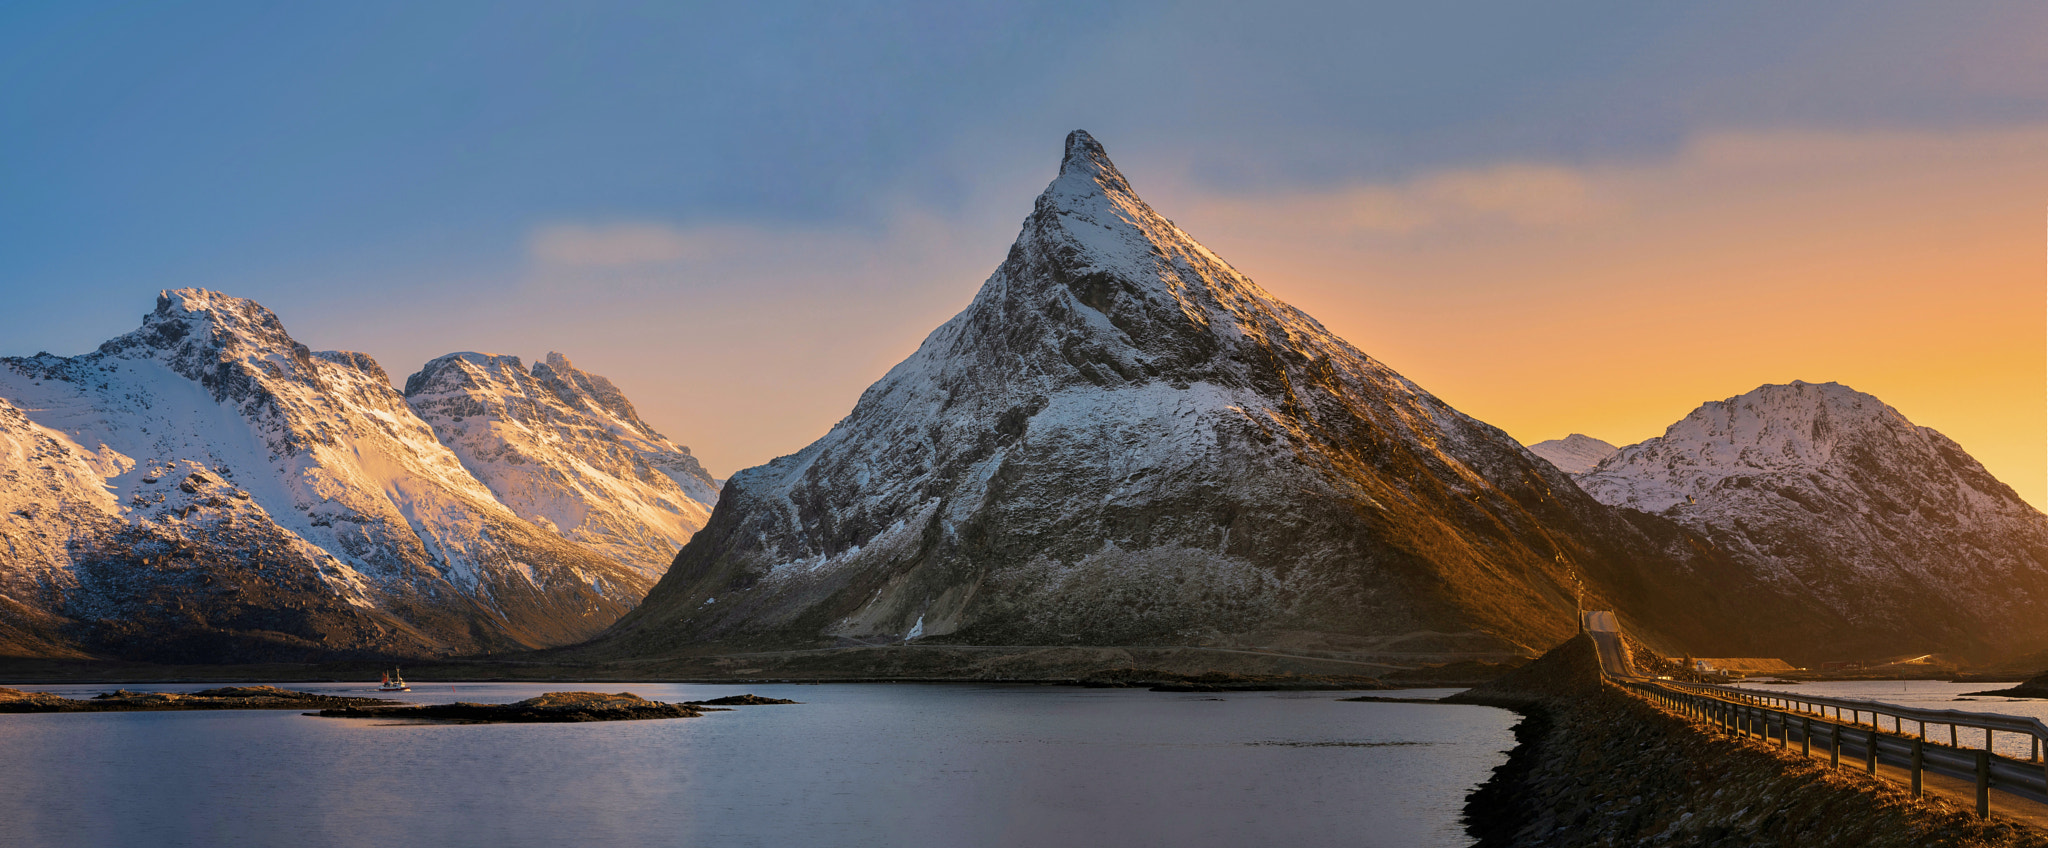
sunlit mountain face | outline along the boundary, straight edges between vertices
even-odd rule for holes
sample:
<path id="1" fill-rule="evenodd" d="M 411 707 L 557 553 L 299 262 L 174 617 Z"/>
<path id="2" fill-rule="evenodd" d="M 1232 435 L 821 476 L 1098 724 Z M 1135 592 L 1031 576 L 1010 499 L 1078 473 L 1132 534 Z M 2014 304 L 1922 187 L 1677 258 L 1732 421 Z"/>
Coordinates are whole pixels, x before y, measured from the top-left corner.
<path id="1" fill-rule="evenodd" d="M 351 352 L 314 352 L 292 339 L 273 313 L 252 301 L 196 289 L 165 292 L 140 328 L 79 356 L 0 360 L 0 432 L 9 456 L 0 483 L 1 581 L 13 616 L 0 625 L 0 641 L 14 653 L 99 655 L 195 662 L 367 655 L 429 655 L 536 647 L 586 638 L 635 604 L 704 515 L 716 489 L 686 453 L 644 427 L 610 385 L 559 360 L 516 396 L 443 380 L 419 402 L 470 423 L 452 451 L 369 357 Z M 517 496 L 501 497 L 485 479 Z"/>

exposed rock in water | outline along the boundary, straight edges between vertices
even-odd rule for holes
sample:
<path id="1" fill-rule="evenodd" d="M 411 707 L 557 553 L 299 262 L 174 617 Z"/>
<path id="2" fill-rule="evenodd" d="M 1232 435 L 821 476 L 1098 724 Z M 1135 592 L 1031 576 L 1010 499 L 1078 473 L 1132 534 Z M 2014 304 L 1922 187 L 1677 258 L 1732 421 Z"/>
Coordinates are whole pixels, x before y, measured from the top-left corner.
<path id="1" fill-rule="evenodd" d="M 783 705 L 800 704 L 798 701 L 784 699 L 768 698 L 751 694 L 744 694 L 707 700 L 683 702 L 688 705 L 705 706 L 741 706 L 764 705 Z"/>
<path id="2" fill-rule="evenodd" d="M 509 704 L 487 704 L 460 702 L 450 704 L 326 709 L 308 714 L 323 717 L 437 720 L 470 723 L 559 723 L 689 718 L 702 716 L 704 710 L 696 706 L 649 701 L 631 693 L 555 692 Z"/>
<path id="3" fill-rule="evenodd" d="M 2048 699 L 2048 674 L 2044 674 L 2022 682 L 2016 686 L 2004 689 L 1963 693 L 1972 696 L 1999 696 L 2019 698 L 2039 698 Z"/>
<path id="4" fill-rule="evenodd" d="M 712 516 L 645 602 L 581 655 L 603 657 L 909 642 L 1003 645 L 1256 645 L 1379 640 L 1426 631 L 1472 641 L 1469 653 L 1534 653 L 1573 632 L 1573 578 L 1664 632 L 1708 641 L 1729 629 L 1714 618 L 1739 606 L 1745 616 L 1801 615 L 1797 600 L 1726 576 L 1714 552 L 1669 523 L 1604 507 L 1497 429 L 1462 414 L 1256 285 L 1146 205 L 1086 132 L 1070 135 L 1059 175 L 1039 198 L 1015 245 L 969 306 L 872 387 L 830 433 L 797 453 L 731 477 Z"/>

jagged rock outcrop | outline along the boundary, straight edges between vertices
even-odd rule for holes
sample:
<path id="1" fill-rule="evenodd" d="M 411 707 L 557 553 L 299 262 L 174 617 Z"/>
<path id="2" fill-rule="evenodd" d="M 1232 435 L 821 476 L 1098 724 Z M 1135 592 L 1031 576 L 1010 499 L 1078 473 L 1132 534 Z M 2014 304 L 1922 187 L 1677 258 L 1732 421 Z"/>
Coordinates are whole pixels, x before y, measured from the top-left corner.
<path id="1" fill-rule="evenodd" d="M 1858 658 L 1877 653 L 1953 652 L 1981 660 L 2048 646 L 2048 520 L 1946 436 L 1913 423 L 1877 398 L 1835 383 L 1793 382 L 1705 404 L 1655 438 L 1622 449 L 1576 481 L 1602 502 L 1659 514 L 1696 531 L 1743 563 L 1757 581 L 1838 614 L 1846 624 L 1822 653 Z"/>
<path id="2" fill-rule="evenodd" d="M 313 352 L 291 338 L 273 313 L 250 301 L 188 288 L 164 293 L 142 327 L 77 358 L 41 355 L 0 361 L 0 609 L 0 648 L 19 655 L 76 653 L 185 662 L 307 658 L 339 655 L 461 653 L 543 646 L 583 639 L 610 623 L 638 600 L 654 579 L 521 519 L 470 473 L 415 414 L 374 361 L 356 352 Z"/>
<path id="3" fill-rule="evenodd" d="M 1563 439 L 1548 440 L 1527 446 L 1530 452 L 1550 462 L 1560 470 L 1570 474 L 1580 474 L 1591 470 L 1601 461 L 1617 452 L 1617 447 L 1602 440 L 1574 433 Z"/>
<path id="4" fill-rule="evenodd" d="M 650 585 L 662 575 L 681 546 L 703 525 L 717 496 L 717 484 L 686 449 L 676 445 L 644 423 L 625 396 L 607 379 L 578 369 L 556 352 L 527 370 L 517 357 L 464 352 L 440 357 L 406 380 L 404 394 L 409 405 L 494 495 L 521 517 L 640 571 Z"/>
<path id="5" fill-rule="evenodd" d="M 1058 178 L 1042 193 L 1013 248 L 967 309 L 929 335 L 917 352 L 868 389 L 848 417 L 804 450 L 732 476 L 714 513 L 644 604 L 589 650 L 619 654 L 924 640 L 993 644 L 1201 644 L 1423 652 L 1529 650 L 1554 644 L 1573 632 L 1573 575 L 1672 632 L 1707 633 L 1695 624 L 1720 602 L 1674 598 L 1717 580 L 1719 563 L 1673 525 L 1603 507 L 1497 429 L 1461 414 L 1254 284 L 1141 201 L 1092 137 L 1070 135 Z"/>

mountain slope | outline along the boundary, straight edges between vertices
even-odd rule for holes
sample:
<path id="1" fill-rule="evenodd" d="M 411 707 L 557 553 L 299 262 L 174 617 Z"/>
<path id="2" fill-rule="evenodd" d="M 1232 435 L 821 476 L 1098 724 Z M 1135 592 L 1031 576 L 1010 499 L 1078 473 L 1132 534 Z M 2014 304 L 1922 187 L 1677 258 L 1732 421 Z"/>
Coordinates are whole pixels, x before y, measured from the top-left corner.
<path id="1" fill-rule="evenodd" d="M 716 498 L 717 484 L 688 452 L 651 429 L 610 381 L 578 369 L 556 352 L 528 371 L 517 357 L 460 352 L 433 360 L 406 381 L 406 402 L 498 500 L 522 517 L 641 572 L 650 585 L 665 571 L 677 551 L 704 523 Z"/>
<path id="2" fill-rule="evenodd" d="M 1982 658 L 2048 646 L 2048 518 L 1991 475 L 1956 443 L 1930 428 L 1917 426 L 1877 398 L 1837 384 L 1793 382 L 1702 405 L 1656 438 L 1623 449 L 1577 480 L 1586 491 L 1606 503 L 1659 513 L 1701 533 L 1751 568 L 1757 578 L 1842 615 L 1862 640 L 1880 639 L 1895 651 L 1946 651 Z"/>
<path id="3" fill-rule="evenodd" d="M 833 431 L 800 452 L 732 476 L 714 513 L 646 601 L 591 650 L 624 654 L 925 639 L 990 644 L 1231 644 L 1431 651 L 1529 649 L 1551 645 L 1573 631 L 1573 572 L 1610 597 L 1631 598 L 1672 632 L 1700 633 L 1694 611 L 1665 597 L 1717 567 L 1672 526 L 1649 519 L 1647 530 L 1589 498 L 1498 430 L 1461 414 L 1258 287 L 1142 202 L 1090 136 L 1070 135 L 1059 175 L 1039 198 L 1010 254 L 964 310 L 873 386 Z M 1666 580 L 1646 580 L 1643 562 L 1660 564 Z"/>
<path id="4" fill-rule="evenodd" d="M 164 293 L 139 329 L 82 356 L 0 359 L 0 431 L 12 444 L 1 495 L 20 520 L 0 524 L 7 537 L 0 568 L 15 603 L 34 610 L 40 633 L 60 633 L 88 651 L 131 657 L 193 661 L 498 650 L 572 642 L 604 627 L 641 597 L 651 578 L 520 519 L 462 467 L 368 357 L 348 352 L 315 353 L 291 339 L 274 315 L 251 301 L 190 289 Z"/>
<path id="5" fill-rule="evenodd" d="M 1527 446 L 1530 452 L 1550 462 L 1560 470 L 1570 474 L 1580 474 L 1591 470 L 1602 460 L 1614 454 L 1618 449 L 1610 443 L 1580 434 L 1571 434 L 1561 440 L 1548 440 Z"/>

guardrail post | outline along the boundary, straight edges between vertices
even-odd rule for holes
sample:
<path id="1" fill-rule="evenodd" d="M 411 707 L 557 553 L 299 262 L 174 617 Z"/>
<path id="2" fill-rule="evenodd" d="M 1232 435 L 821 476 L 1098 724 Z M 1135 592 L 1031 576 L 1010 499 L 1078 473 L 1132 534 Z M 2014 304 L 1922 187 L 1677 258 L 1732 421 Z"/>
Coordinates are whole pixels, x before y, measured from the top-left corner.
<path id="1" fill-rule="evenodd" d="M 1868 732 L 1866 759 L 1866 771 L 1873 776 L 1877 773 L 1880 733 L 1874 728 Z"/>
<path id="2" fill-rule="evenodd" d="M 1989 807 L 1989 790 L 1991 782 L 1990 763 L 1990 751 L 1978 751 L 1976 757 L 1976 771 L 1977 813 L 1980 819 L 1988 817 Z"/>
<path id="3" fill-rule="evenodd" d="M 1802 716 L 1802 757 L 1811 757 L 1811 748 L 1812 722 L 1810 717 Z"/>
<path id="4" fill-rule="evenodd" d="M 1916 738 L 1913 742 L 1911 757 L 1911 792 L 1913 797 L 1920 797 L 1922 793 L 1924 758 L 1924 739 Z"/>
<path id="5" fill-rule="evenodd" d="M 1830 726 L 1830 768 L 1838 768 L 1840 764 L 1842 726 L 1838 723 Z"/>

